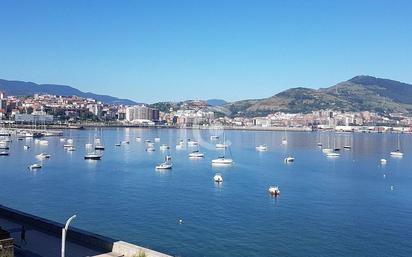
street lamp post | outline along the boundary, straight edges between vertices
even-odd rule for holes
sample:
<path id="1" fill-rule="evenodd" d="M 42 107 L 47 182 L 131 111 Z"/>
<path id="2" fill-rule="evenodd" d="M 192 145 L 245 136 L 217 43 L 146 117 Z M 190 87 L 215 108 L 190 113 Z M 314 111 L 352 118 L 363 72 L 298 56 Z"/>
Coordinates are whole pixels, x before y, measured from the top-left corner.
<path id="1" fill-rule="evenodd" d="M 66 236 L 70 222 L 77 217 L 75 216 L 77 215 L 73 215 L 73 216 L 69 218 L 66 222 L 65 226 L 62 230 L 62 238 L 61 253 L 61 257 L 65 257 L 65 246 Z"/>

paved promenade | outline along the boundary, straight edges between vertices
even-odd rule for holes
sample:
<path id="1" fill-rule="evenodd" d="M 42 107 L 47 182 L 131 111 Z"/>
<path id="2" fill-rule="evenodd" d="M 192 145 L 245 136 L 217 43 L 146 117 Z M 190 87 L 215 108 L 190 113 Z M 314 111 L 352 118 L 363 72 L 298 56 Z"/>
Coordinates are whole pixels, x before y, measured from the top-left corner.
<path id="1" fill-rule="evenodd" d="M 61 255 L 61 239 L 55 236 L 38 230 L 30 225 L 24 224 L 26 229 L 26 238 L 27 244 L 20 242 L 20 234 L 22 225 L 6 219 L 0 216 L 0 226 L 4 229 L 10 232 L 15 241 L 15 257 L 57 257 Z M 98 255 L 116 257 L 120 256 L 112 253 L 108 253 L 88 248 L 78 244 L 68 241 L 66 243 L 66 257 L 79 257 L 94 256 Z"/>

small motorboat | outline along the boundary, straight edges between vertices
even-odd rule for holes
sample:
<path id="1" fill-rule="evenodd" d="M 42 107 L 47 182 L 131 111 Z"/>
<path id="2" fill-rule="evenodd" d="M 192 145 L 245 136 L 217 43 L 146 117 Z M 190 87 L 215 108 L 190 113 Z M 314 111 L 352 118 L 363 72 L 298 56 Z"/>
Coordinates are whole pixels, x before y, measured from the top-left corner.
<path id="1" fill-rule="evenodd" d="M 284 157 L 284 162 L 287 163 L 295 162 L 294 161 L 295 159 L 293 157 L 289 156 L 285 158 Z"/>
<path id="2" fill-rule="evenodd" d="M 64 148 L 69 148 L 74 147 L 74 143 L 73 139 L 67 139 L 67 141 L 65 145 L 64 143 Z"/>
<path id="3" fill-rule="evenodd" d="M 154 138 L 155 143 L 156 142 L 160 142 L 160 138 L 159 137 L 155 137 L 157 138 Z"/>
<path id="4" fill-rule="evenodd" d="M 65 142 L 67 140 L 64 138 L 60 138 L 60 142 Z"/>
<path id="5" fill-rule="evenodd" d="M 381 160 L 380 158 L 380 163 L 383 165 L 387 164 L 387 160 L 382 158 Z"/>
<path id="6" fill-rule="evenodd" d="M 214 182 L 218 183 L 222 183 L 223 182 L 223 178 L 221 173 L 216 173 L 214 177 L 213 178 Z"/>
<path id="7" fill-rule="evenodd" d="M 188 140 L 188 145 L 189 147 L 193 147 L 198 145 L 198 143 L 199 142 L 190 140 L 189 142 Z"/>
<path id="8" fill-rule="evenodd" d="M 263 145 L 256 146 L 256 150 L 259 151 L 267 151 L 267 147 L 264 143 Z"/>
<path id="9" fill-rule="evenodd" d="M 344 145 L 343 148 L 348 150 L 352 148 L 351 147 L 350 145 Z"/>
<path id="10" fill-rule="evenodd" d="M 288 144 L 288 143 L 287 139 L 283 138 L 285 139 L 282 139 L 282 144 L 284 145 Z"/>
<path id="11" fill-rule="evenodd" d="M 120 143 L 122 144 L 129 144 L 131 142 L 127 140 L 125 140 Z"/>
<path id="12" fill-rule="evenodd" d="M 270 186 L 268 190 L 268 191 L 271 195 L 276 197 L 280 195 L 280 190 L 278 186 Z"/>
<path id="13" fill-rule="evenodd" d="M 121 143 L 116 143 L 115 146 L 120 147 L 121 145 Z"/>
<path id="14" fill-rule="evenodd" d="M 217 145 L 216 143 L 216 148 L 219 149 L 224 149 L 228 147 L 228 145 L 227 144 L 219 143 Z"/>
<path id="15" fill-rule="evenodd" d="M 70 147 L 69 148 L 68 146 L 67 151 L 71 152 L 76 151 L 76 148 L 73 146 Z"/>
<path id="16" fill-rule="evenodd" d="M 156 166 L 156 169 L 162 169 L 160 170 L 166 169 L 170 169 L 172 168 L 172 164 L 168 162 L 164 162 Z"/>
<path id="17" fill-rule="evenodd" d="M 42 167 L 42 165 L 37 163 L 35 164 L 33 164 L 28 167 L 29 170 L 35 170 L 43 168 Z"/>
<path id="18" fill-rule="evenodd" d="M 44 145 L 44 146 L 48 145 L 48 141 L 46 140 L 40 140 L 39 143 L 40 145 Z"/>
<path id="19" fill-rule="evenodd" d="M 160 150 L 164 150 L 162 151 L 167 150 L 171 148 L 167 145 L 167 144 L 163 144 L 160 146 Z"/>
<path id="20" fill-rule="evenodd" d="M 41 153 L 35 156 L 38 158 L 43 159 L 48 159 L 52 156 L 46 153 Z"/>
<path id="21" fill-rule="evenodd" d="M 148 152 L 154 152 L 155 150 L 155 148 L 153 147 L 149 147 L 145 150 Z"/>
<path id="22" fill-rule="evenodd" d="M 30 146 L 26 145 L 23 146 L 24 150 L 26 150 L 30 149 Z"/>
<path id="23" fill-rule="evenodd" d="M 194 151 L 190 153 L 189 154 L 189 158 L 202 158 L 204 157 L 204 153 L 201 152 L 197 150 L 195 151 Z"/>
<path id="24" fill-rule="evenodd" d="M 140 137 L 136 137 L 136 141 L 139 142 L 141 142 L 141 138 Z"/>
<path id="25" fill-rule="evenodd" d="M 89 152 L 91 153 L 87 153 L 84 157 L 85 160 L 101 160 L 101 159 L 103 155 L 101 153 L 95 152 Z"/>
<path id="26" fill-rule="evenodd" d="M 340 151 L 340 148 L 334 148 L 333 151 L 338 152 L 336 151 Z"/>
<path id="27" fill-rule="evenodd" d="M 212 140 L 217 140 L 221 137 L 214 135 L 213 135 L 209 138 Z"/>
<path id="28" fill-rule="evenodd" d="M 317 146 L 320 147 L 323 145 L 320 141 L 318 144 L 317 142 Z"/>
<path id="29" fill-rule="evenodd" d="M 329 148 L 326 148 L 322 149 L 322 152 L 325 153 L 329 153 L 333 152 L 333 149 Z"/>

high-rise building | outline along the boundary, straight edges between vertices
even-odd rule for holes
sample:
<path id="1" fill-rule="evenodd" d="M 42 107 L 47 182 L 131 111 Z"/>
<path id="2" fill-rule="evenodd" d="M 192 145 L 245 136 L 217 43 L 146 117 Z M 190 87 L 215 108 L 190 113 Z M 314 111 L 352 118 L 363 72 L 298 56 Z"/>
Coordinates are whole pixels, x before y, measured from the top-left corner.
<path id="1" fill-rule="evenodd" d="M 159 119 L 160 113 L 158 109 L 154 109 L 143 105 L 141 106 L 133 106 L 126 108 L 125 117 L 126 120 L 131 122 L 132 121 L 140 120 L 151 121 L 158 121 Z"/>

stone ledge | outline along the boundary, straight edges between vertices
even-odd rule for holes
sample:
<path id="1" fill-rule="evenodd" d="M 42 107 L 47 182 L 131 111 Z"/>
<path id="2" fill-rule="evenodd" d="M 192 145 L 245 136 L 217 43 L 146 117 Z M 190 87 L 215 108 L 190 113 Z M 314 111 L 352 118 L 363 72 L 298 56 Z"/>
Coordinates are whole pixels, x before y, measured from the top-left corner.
<path id="1" fill-rule="evenodd" d="M 145 248 L 141 247 L 125 242 L 121 241 L 120 241 L 118 241 L 113 243 L 113 252 L 124 255 L 124 257 L 134 257 L 132 256 L 137 255 L 141 252 L 144 252 L 146 255 L 146 257 L 173 257 L 169 255 L 168 255 Z"/>

